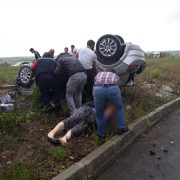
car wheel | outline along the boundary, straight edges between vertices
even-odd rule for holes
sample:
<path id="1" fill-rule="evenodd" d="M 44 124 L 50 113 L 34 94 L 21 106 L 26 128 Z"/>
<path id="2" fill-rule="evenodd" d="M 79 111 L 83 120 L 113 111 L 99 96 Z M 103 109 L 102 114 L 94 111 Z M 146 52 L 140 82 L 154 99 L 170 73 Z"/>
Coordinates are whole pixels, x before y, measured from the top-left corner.
<path id="1" fill-rule="evenodd" d="M 28 88 L 32 85 L 33 79 L 32 81 L 33 75 L 31 69 L 31 67 L 29 66 L 24 66 L 20 68 L 19 73 L 19 79 L 22 87 L 27 88 Z"/>
<path id="2" fill-rule="evenodd" d="M 124 39 L 120 36 L 119 35 L 115 35 L 117 38 L 118 36 L 118 38 L 122 45 L 123 44 L 125 43 Z"/>
<path id="3" fill-rule="evenodd" d="M 122 51 L 123 47 L 119 39 L 116 35 L 111 35 L 107 34 L 99 38 L 96 44 L 96 52 L 98 59 L 102 64 L 109 65 L 116 63 L 120 59 L 122 55 Z"/>

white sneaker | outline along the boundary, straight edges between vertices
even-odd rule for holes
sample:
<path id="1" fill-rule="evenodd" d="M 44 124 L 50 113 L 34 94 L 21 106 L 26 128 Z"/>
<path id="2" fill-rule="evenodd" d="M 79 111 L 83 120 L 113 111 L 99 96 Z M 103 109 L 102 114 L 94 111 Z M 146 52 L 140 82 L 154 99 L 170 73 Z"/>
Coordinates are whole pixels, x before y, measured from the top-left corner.
<path id="1" fill-rule="evenodd" d="M 132 80 L 130 81 L 125 85 L 129 87 L 130 87 L 134 85 L 134 82 Z"/>

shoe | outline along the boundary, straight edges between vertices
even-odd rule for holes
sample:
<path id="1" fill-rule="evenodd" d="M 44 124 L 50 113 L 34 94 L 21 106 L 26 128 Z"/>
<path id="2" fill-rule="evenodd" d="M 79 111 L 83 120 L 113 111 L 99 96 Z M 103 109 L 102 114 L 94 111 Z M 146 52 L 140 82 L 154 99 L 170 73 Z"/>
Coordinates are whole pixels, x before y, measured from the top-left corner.
<path id="1" fill-rule="evenodd" d="M 46 104 L 48 105 L 45 105 L 43 113 L 44 112 L 50 113 L 53 112 L 54 108 L 55 107 L 50 104 Z"/>
<path id="2" fill-rule="evenodd" d="M 117 131 L 118 134 L 121 135 L 129 131 L 128 127 L 124 127 L 126 128 L 119 128 Z"/>
<path id="3" fill-rule="evenodd" d="M 134 82 L 132 80 L 130 81 L 125 85 L 129 87 L 130 87 L 134 85 Z"/>
<path id="4" fill-rule="evenodd" d="M 61 110 L 61 105 L 59 103 L 57 106 L 56 104 L 52 110 L 54 112 L 60 112 Z"/>
<path id="5" fill-rule="evenodd" d="M 52 138 L 48 137 L 48 141 L 52 144 L 55 145 L 59 145 L 60 143 L 59 139 L 57 138 Z"/>
<path id="6" fill-rule="evenodd" d="M 98 136 L 98 142 L 97 140 L 98 145 L 102 145 L 104 142 L 105 144 L 106 138 L 107 137 Z"/>

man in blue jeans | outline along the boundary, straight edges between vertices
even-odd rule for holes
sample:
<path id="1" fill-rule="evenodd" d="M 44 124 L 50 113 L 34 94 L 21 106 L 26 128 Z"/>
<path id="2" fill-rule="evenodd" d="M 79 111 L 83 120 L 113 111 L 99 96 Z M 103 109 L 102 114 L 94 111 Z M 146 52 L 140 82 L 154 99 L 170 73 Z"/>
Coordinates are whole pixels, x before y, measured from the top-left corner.
<path id="1" fill-rule="evenodd" d="M 97 130 L 97 134 L 100 140 L 102 140 L 106 138 L 106 121 L 104 115 L 105 110 L 108 104 L 111 103 L 115 105 L 117 110 L 117 131 L 120 135 L 128 131 L 128 129 L 125 124 L 125 121 L 124 114 L 125 116 L 124 109 L 121 97 L 121 92 L 119 86 L 119 78 L 120 77 L 115 74 L 113 69 L 111 70 L 107 70 L 107 72 L 100 72 L 96 75 L 95 80 L 93 91 L 94 102 L 96 111 Z"/>

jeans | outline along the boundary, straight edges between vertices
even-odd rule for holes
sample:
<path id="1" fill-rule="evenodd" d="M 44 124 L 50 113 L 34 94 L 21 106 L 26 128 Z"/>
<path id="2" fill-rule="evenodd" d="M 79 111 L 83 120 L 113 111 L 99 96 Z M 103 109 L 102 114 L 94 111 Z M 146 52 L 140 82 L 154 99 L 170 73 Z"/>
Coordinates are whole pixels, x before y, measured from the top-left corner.
<path id="1" fill-rule="evenodd" d="M 68 81 L 66 87 L 66 97 L 68 105 L 68 107 L 71 113 L 76 109 L 80 107 L 81 107 L 82 103 L 82 93 L 84 86 L 86 82 L 87 76 L 84 72 L 81 72 L 77 73 L 71 76 Z"/>
<path id="2" fill-rule="evenodd" d="M 125 128 L 125 120 L 124 116 L 125 116 L 123 103 L 122 102 L 120 88 L 117 86 L 109 86 L 105 87 L 101 86 L 95 86 L 93 89 L 93 94 L 95 106 L 96 112 L 97 129 L 97 133 L 99 137 L 105 137 L 106 135 L 106 121 L 104 116 L 104 112 L 107 104 L 109 103 L 113 103 L 116 106 L 117 110 L 117 127 L 120 128 Z"/>

